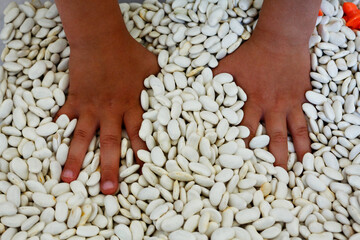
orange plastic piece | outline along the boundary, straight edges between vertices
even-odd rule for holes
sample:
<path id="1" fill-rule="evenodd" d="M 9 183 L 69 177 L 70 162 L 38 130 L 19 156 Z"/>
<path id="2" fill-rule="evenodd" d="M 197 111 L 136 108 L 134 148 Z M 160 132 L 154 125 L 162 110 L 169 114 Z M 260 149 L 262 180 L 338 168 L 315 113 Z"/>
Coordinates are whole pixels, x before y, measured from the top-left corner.
<path id="1" fill-rule="evenodd" d="M 346 26 L 347 26 L 353 29 L 360 29 L 360 11 L 356 5 L 354 3 L 350 2 L 345 2 L 343 5 L 344 17 L 343 17 L 346 22 Z"/>
<path id="2" fill-rule="evenodd" d="M 343 5 L 343 10 L 345 14 L 345 15 L 350 16 L 355 14 L 359 11 L 357 7 L 354 3 L 350 2 L 345 2 Z"/>
<path id="3" fill-rule="evenodd" d="M 323 13 L 320 8 L 318 15 L 319 16 L 323 16 Z"/>

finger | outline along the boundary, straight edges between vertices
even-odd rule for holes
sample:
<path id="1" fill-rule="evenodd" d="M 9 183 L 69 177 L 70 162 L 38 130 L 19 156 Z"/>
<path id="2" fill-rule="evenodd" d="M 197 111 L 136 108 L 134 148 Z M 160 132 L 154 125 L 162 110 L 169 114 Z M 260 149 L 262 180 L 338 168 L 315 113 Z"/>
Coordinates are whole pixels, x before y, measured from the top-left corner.
<path id="1" fill-rule="evenodd" d="M 222 64 L 224 60 L 220 61 L 218 66 L 214 69 L 213 69 L 212 73 L 213 71 L 213 76 L 215 76 L 220 73 L 224 72 L 223 64 Z"/>
<path id="2" fill-rule="evenodd" d="M 115 193 L 118 187 L 119 169 L 120 156 L 121 150 L 120 151 L 121 141 L 121 126 L 122 128 L 121 118 L 108 117 L 104 116 L 104 120 L 100 121 L 100 155 L 101 177 L 101 189 L 102 193 L 107 194 L 111 194 Z"/>
<path id="3" fill-rule="evenodd" d="M 64 114 L 67 115 L 70 120 L 77 117 L 74 109 L 76 108 L 71 104 L 68 100 L 59 110 L 55 115 L 53 119 L 53 120 L 55 123 L 58 118 L 58 117 Z"/>
<path id="4" fill-rule="evenodd" d="M 71 142 L 69 152 L 64 168 L 62 172 L 61 179 L 65 182 L 70 182 L 77 179 L 79 173 L 86 153 L 89 145 L 95 133 L 97 127 L 97 123 L 94 120 L 93 116 L 89 115 L 81 115 L 78 122 L 74 132 L 73 138 Z"/>
<path id="5" fill-rule="evenodd" d="M 137 151 L 143 149 L 147 149 L 145 142 L 139 137 L 139 132 L 141 125 L 143 119 L 142 118 L 143 111 L 140 106 L 138 106 L 131 111 L 127 112 L 124 117 L 124 121 L 125 127 L 131 143 L 131 146 L 134 152 L 136 160 L 136 163 L 141 165 L 144 163 L 138 159 L 137 155 Z"/>
<path id="6" fill-rule="evenodd" d="M 288 114 L 288 118 L 287 119 L 288 123 L 288 127 L 292 136 L 292 137 L 297 155 L 298 160 L 301 161 L 305 153 L 310 152 L 311 152 L 309 135 L 308 130 L 306 119 L 305 120 L 304 114 L 301 109 L 294 109 L 293 111 Z"/>
<path id="7" fill-rule="evenodd" d="M 244 109 L 244 117 L 241 123 L 241 125 L 243 125 L 249 128 L 250 133 L 249 137 L 245 139 L 245 142 L 248 147 L 248 145 L 249 141 L 254 137 L 257 129 L 259 125 L 260 120 L 262 116 L 262 112 L 260 108 L 257 105 L 250 102 L 249 102 L 245 104 Z"/>
<path id="8" fill-rule="evenodd" d="M 266 114 L 265 113 L 265 117 L 266 131 L 270 138 L 269 151 L 274 155 L 275 159 L 275 165 L 280 166 L 287 169 L 287 157 L 288 153 L 287 142 L 287 133 L 286 116 L 286 112 L 271 112 Z"/>
<path id="9" fill-rule="evenodd" d="M 229 73 L 233 75 L 237 75 L 235 74 L 233 74 L 234 69 L 230 66 L 234 66 L 234 63 L 228 62 L 230 61 L 229 58 L 223 58 L 221 59 L 220 60 L 218 66 L 212 70 L 213 72 L 213 76 L 217 76 L 215 75 L 225 72 Z"/>

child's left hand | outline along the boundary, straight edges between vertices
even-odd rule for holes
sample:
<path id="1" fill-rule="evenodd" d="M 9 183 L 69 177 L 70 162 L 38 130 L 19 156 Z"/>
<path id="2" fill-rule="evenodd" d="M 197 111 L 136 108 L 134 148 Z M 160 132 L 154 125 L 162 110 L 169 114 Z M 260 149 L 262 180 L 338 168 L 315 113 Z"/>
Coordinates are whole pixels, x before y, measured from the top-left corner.
<path id="1" fill-rule="evenodd" d="M 310 151 L 310 141 L 308 135 L 307 124 L 302 109 L 302 104 L 305 100 L 304 96 L 305 92 L 311 88 L 309 76 L 310 64 L 310 57 L 307 44 L 292 46 L 289 45 L 289 41 L 282 41 L 280 38 L 276 43 L 272 40 L 276 37 L 267 38 L 260 33 L 255 35 L 242 46 L 238 50 L 221 61 L 214 74 L 223 72 L 227 72 L 233 75 L 236 82 L 240 87 L 244 89 L 248 96 L 248 100 L 245 105 L 244 110 L 244 118 L 241 124 L 247 126 L 250 130 L 250 137 L 246 140 L 247 144 L 254 136 L 261 119 L 265 121 L 267 134 L 270 136 L 270 142 L 269 149 L 276 158 L 275 164 L 287 168 L 288 151 L 287 144 L 288 128 L 292 136 L 297 154 L 300 161 L 305 153 Z"/>

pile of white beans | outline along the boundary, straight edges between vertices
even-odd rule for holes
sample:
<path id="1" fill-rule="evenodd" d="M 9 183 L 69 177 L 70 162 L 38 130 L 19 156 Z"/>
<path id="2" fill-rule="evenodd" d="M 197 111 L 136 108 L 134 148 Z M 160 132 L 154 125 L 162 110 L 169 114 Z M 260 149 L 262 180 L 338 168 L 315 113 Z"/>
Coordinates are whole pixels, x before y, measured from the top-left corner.
<path id="1" fill-rule="evenodd" d="M 151 76 L 144 80 L 145 87 L 140 96 L 144 114 L 139 136 L 145 141 L 149 150 L 140 150 L 137 155 L 144 163 L 141 176 L 125 132 L 121 145 L 120 190 L 114 197 L 100 194 L 99 137 L 93 137 L 77 180 L 69 184 L 60 182 L 60 175 L 67 156 L 71 136 L 78 120 L 62 115 L 54 123 L 52 117 L 64 103 L 69 83 L 68 66 L 70 51 L 56 7 L 53 3 L 34 1 L 18 5 L 12 2 L 4 11 L 5 23 L 0 35 L 6 46 L 1 55 L 0 80 L 0 240 L 101 239 L 123 240 L 154 239 L 188 240 L 219 239 L 360 239 L 360 101 L 359 97 L 360 77 L 359 69 L 360 35 L 346 27 L 342 18 L 343 12 L 338 0 L 323 1 L 321 6 L 324 16 L 318 16 L 316 27 L 310 40 L 312 90 L 305 93 L 309 102 L 302 106 L 308 118 L 313 152 L 305 155 L 302 163 L 297 161 L 293 146 L 289 137 L 289 171 L 273 166 L 274 156 L 266 150 L 270 140 L 263 126 L 259 126 L 255 137 L 246 149 L 243 139 L 249 135 L 249 129 L 240 125 L 243 118 L 242 108 L 247 99 L 246 93 L 235 84 L 230 74 L 224 73 L 213 76 L 211 68 L 218 66 L 218 60 L 235 51 L 243 41 L 248 39 L 255 27 L 262 0 L 169 0 L 162 4 L 154 0 L 146 0 L 143 4 L 133 3 L 120 5 L 126 25 L 133 38 L 158 55 L 158 62 L 162 71 L 156 76 Z"/>

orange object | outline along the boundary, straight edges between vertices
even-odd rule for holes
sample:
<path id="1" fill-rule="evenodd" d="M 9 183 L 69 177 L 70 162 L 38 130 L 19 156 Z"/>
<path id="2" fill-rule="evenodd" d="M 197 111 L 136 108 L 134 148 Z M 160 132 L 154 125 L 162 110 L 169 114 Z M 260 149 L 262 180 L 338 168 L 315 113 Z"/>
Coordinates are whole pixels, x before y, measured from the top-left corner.
<path id="1" fill-rule="evenodd" d="M 346 27 L 347 26 L 353 29 L 360 29 L 360 15 L 355 15 L 352 17 L 350 17 L 346 23 Z"/>
<path id="2" fill-rule="evenodd" d="M 346 26 L 347 26 L 353 29 L 360 29 L 360 11 L 356 5 L 354 3 L 350 2 L 345 2 L 343 5 L 344 17 L 343 17 L 346 22 Z"/>
<path id="3" fill-rule="evenodd" d="M 345 15 L 350 16 L 357 14 L 358 10 L 359 11 L 357 7 L 354 3 L 350 2 L 345 2 L 343 5 L 343 10 L 345 14 Z"/>
<path id="4" fill-rule="evenodd" d="M 323 13 L 320 8 L 318 15 L 319 16 L 323 16 Z"/>

